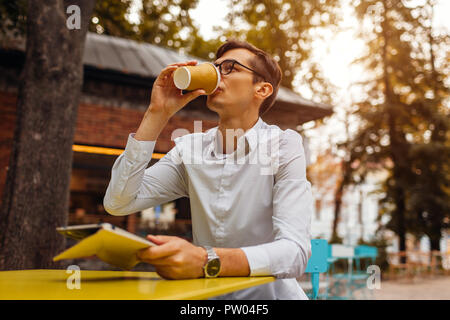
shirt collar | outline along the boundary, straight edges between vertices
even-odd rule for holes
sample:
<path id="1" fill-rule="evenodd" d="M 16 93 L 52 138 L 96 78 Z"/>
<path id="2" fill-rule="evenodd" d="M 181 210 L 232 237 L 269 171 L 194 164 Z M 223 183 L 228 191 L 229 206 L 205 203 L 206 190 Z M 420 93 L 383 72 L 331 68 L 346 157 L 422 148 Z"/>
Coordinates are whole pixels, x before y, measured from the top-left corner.
<path id="1" fill-rule="evenodd" d="M 262 127 L 264 122 L 261 117 L 258 117 L 258 119 L 254 126 L 247 130 L 242 137 L 238 138 L 240 139 L 245 138 L 249 146 L 250 151 L 254 150 L 257 146 L 257 134 L 258 130 Z M 219 150 L 220 144 L 219 146 L 218 139 L 220 138 L 219 134 L 218 125 L 208 132 L 210 136 L 212 139 L 212 152 L 213 150 L 216 156 L 221 155 L 222 155 L 222 149 Z"/>
<path id="2" fill-rule="evenodd" d="M 253 127 L 246 131 L 244 135 L 247 140 L 251 151 L 256 148 L 257 144 L 257 140 L 258 130 L 260 130 L 262 128 L 263 124 L 263 120 L 259 117 L 257 122 L 256 123 Z"/>

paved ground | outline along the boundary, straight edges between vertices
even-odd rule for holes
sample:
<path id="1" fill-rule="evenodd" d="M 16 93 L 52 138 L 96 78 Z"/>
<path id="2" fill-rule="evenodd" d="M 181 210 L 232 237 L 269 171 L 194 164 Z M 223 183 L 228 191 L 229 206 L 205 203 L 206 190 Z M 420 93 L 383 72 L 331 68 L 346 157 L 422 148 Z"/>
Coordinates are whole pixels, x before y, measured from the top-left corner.
<path id="1" fill-rule="evenodd" d="M 420 278 L 416 279 L 412 282 L 408 282 L 404 280 L 390 281 L 381 281 L 381 289 L 374 291 L 374 299 L 381 300 L 450 300 L 450 276 L 436 276 L 433 278 Z M 355 294 L 356 298 L 360 298 L 359 292 Z"/>

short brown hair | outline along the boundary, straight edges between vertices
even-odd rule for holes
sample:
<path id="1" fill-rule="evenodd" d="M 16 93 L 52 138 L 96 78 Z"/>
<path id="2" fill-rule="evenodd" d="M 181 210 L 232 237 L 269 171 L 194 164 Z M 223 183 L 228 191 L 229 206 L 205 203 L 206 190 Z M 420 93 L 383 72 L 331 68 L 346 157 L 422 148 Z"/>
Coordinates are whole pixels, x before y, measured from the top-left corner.
<path id="1" fill-rule="evenodd" d="M 275 101 L 280 84 L 282 76 L 281 68 L 280 67 L 276 60 L 264 51 L 247 42 L 234 39 L 227 39 L 227 41 L 219 47 L 216 53 L 216 59 L 220 58 L 224 53 L 232 49 L 243 48 L 248 50 L 257 55 L 251 59 L 249 63 L 251 68 L 263 75 L 264 75 L 265 79 L 254 73 L 253 76 L 253 83 L 264 81 L 269 82 L 273 88 L 273 93 L 262 102 L 259 110 L 259 114 L 262 115 L 272 107 Z"/>

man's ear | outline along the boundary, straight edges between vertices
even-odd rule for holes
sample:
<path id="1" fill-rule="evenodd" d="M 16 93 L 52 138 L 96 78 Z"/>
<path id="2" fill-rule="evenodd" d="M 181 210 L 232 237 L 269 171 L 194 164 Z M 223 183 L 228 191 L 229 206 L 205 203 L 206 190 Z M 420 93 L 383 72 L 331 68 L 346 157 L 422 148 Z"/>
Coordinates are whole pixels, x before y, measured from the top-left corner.
<path id="1" fill-rule="evenodd" d="M 255 94 L 260 98 L 264 100 L 265 99 L 270 96 L 273 92 L 273 88 L 271 84 L 268 82 L 261 82 L 256 85 L 256 89 Z"/>

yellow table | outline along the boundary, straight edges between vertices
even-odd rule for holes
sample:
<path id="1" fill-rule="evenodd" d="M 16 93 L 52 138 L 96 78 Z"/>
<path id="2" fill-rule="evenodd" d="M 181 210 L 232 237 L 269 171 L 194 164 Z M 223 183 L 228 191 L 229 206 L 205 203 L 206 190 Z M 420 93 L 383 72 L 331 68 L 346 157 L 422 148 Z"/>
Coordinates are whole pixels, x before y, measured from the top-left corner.
<path id="1" fill-rule="evenodd" d="M 21 270 L 17 271 L 0 271 L 0 300 L 144 300 L 161 299 L 166 300 L 204 299 L 275 281 L 273 277 L 228 277 L 208 279 L 174 280 L 165 280 L 161 278 L 154 272 L 112 271 L 92 271 L 80 270 L 79 290 L 75 287 L 74 274 L 66 273 L 66 270 Z"/>

